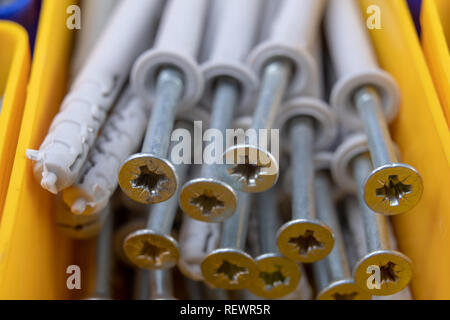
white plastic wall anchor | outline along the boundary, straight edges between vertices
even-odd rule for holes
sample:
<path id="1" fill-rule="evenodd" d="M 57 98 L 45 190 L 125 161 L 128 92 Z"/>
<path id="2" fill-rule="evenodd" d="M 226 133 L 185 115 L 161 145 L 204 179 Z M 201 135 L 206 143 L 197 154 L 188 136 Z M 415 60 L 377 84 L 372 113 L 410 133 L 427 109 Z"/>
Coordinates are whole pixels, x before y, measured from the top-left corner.
<path id="1" fill-rule="evenodd" d="M 284 58 L 290 60 L 293 64 L 295 68 L 290 85 L 286 94 L 286 98 L 289 99 L 302 94 L 308 89 L 308 84 L 315 81 L 318 72 L 311 51 L 314 45 L 326 3 L 326 0 L 284 0 L 275 17 L 275 19 L 272 23 L 267 38 L 252 51 L 249 60 L 257 75 L 261 77 L 267 64 L 275 58 Z"/>
<path id="2" fill-rule="evenodd" d="M 162 67 L 172 66 L 177 68 L 183 73 L 184 79 L 184 92 L 181 98 L 179 109 L 187 109 L 195 105 L 200 99 L 203 92 L 204 84 L 203 76 L 197 61 L 198 57 L 205 25 L 209 4 L 209 0 L 169 0 L 161 21 L 154 47 L 141 55 L 134 65 L 132 73 L 132 84 L 138 94 L 144 98 L 153 101 L 155 96 L 157 76 Z"/>
<path id="3" fill-rule="evenodd" d="M 38 151 L 27 151 L 28 158 L 35 161 L 34 170 L 35 175 L 42 187 L 55 194 L 73 184 L 76 180 L 102 125 L 109 111 L 127 79 L 133 62 L 150 44 L 157 26 L 158 18 L 163 1 L 159 0 L 128 0 L 122 2 L 117 8 L 83 69 L 77 77 L 68 94 L 62 103 L 60 111 L 54 119 L 46 137 Z"/>
<path id="4" fill-rule="evenodd" d="M 110 198 L 118 186 L 118 179 L 117 174 L 123 161 L 139 148 L 143 138 L 149 115 L 148 108 L 142 99 L 132 93 L 131 89 L 127 88 L 122 95 L 105 124 L 100 135 L 91 151 L 78 179 L 77 183 L 68 188 L 63 191 L 63 198 L 66 203 L 74 214 L 81 215 L 88 215 L 97 213 L 107 206 Z"/>
<path id="5" fill-rule="evenodd" d="M 105 27 L 113 12 L 116 6 L 120 0 L 98 0 L 94 1 L 90 0 L 82 0 L 81 5 L 82 14 L 81 15 L 81 21 L 82 29 L 78 30 L 75 45 L 71 66 L 71 73 L 73 79 L 76 76 L 82 68 L 85 61 L 86 61 Z"/>
<path id="6" fill-rule="evenodd" d="M 212 6 L 205 39 L 209 39 L 204 42 L 206 53 L 201 54 L 207 56 L 201 67 L 205 78 L 205 89 L 203 97 L 203 101 L 204 105 L 210 105 L 214 94 L 214 86 L 215 80 L 220 77 L 229 77 L 234 79 L 239 83 L 241 92 L 239 107 L 236 110 L 238 114 L 250 114 L 253 108 L 252 103 L 254 101 L 257 91 L 259 82 L 257 77 L 246 61 L 249 53 L 256 41 L 257 31 L 260 24 L 263 6 L 264 2 L 260 0 L 229 0 L 225 1 L 221 0 L 214 0 Z"/>
<path id="7" fill-rule="evenodd" d="M 367 137 L 361 133 L 355 133 L 345 139 L 341 145 L 335 151 L 332 163 L 332 173 L 334 180 L 338 186 L 340 188 L 350 193 L 355 193 L 358 191 L 358 187 L 353 176 L 351 164 L 354 159 L 358 156 L 365 153 L 369 153 Z"/>
<path id="8" fill-rule="evenodd" d="M 109 210 L 105 209 L 93 215 L 88 216 L 74 215 L 64 203 L 61 197 L 57 196 L 54 200 L 55 212 L 55 223 L 58 230 L 69 237 L 75 239 L 89 239 L 98 235 L 102 228 L 109 213 Z"/>
<path id="9" fill-rule="evenodd" d="M 207 223 L 195 220 L 184 214 L 180 234 L 179 242 L 180 248 L 180 259 L 178 263 L 178 266 L 181 272 L 187 277 L 196 281 L 203 281 L 203 277 L 200 266 L 206 255 L 217 248 L 220 238 L 220 225 L 216 223 Z"/>
<path id="10" fill-rule="evenodd" d="M 269 37 L 271 32 L 272 24 L 276 17 L 285 0 L 280 0 L 276 1 L 270 0 L 261 0 L 263 3 L 264 9 L 263 9 L 261 26 L 259 27 L 257 39 L 258 39 L 258 43 L 262 42 Z"/>
<path id="11" fill-rule="evenodd" d="M 397 115 L 400 102 L 400 93 L 395 81 L 389 74 L 380 69 L 368 32 L 367 27 L 361 14 L 358 0 L 340 0 L 338 1 L 329 1 L 325 18 L 325 29 L 331 57 L 337 77 L 337 82 L 332 89 L 331 98 L 331 103 L 337 110 L 338 115 L 344 125 L 351 128 L 362 129 L 362 125 L 353 102 L 353 96 L 356 90 L 367 85 L 375 86 L 379 91 L 383 104 L 384 113 L 388 122 L 392 121 Z"/>

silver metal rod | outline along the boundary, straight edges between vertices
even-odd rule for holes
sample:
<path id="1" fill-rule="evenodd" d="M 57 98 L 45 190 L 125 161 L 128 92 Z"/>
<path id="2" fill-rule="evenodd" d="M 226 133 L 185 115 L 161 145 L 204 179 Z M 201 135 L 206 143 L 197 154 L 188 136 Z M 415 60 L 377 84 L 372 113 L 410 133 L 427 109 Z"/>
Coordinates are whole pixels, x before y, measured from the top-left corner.
<path id="1" fill-rule="evenodd" d="M 159 73 L 157 82 L 156 93 L 156 97 L 154 109 L 150 118 L 142 150 L 142 152 L 148 153 L 158 157 L 166 157 L 170 143 L 170 139 L 175 119 L 177 107 L 184 89 L 183 76 L 181 72 L 176 69 L 170 68 L 165 68 Z"/>
<path id="2" fill-rule="evenodd" d="M 111 283 L 113 254 L 112 247 L 113 220 L 113 216 L 111 212 L 108 212 L 106 220 L 101 232 L 100 233 L 97 240 L 97 264 L 96 273 L 95 292 L 95 296 L 103 298 L 111 298 Z M 103 210 L 111 211 L 109 206 Z"/>
<path id="3" fill-rule="evenodd" d="M 149 217 L 147 221 L 147 227 L 148 229 L 161 234 L 166 235 L 170 234 L 176 215 L 178 207 L 178 201 L 181 188 L 178 188 L 176 194 L 168 200 L 149 207 L 150 213 Z M 189 167 L 189 165 L 185 164 L 181 164 L 175 166 L 176 171 L 179 181 L 185 181 Z"/>
<path id="4" fill-rule="evenodd" d="M 173 288 L 172 269 L 166 269 L 164 270 L 153 270 L 149 272 L 150 280 L 150 300 L 174 300 L 173 292 Z"/>
<path id="5" fill-rule="evenodd" d="M 223 227 L 221 239 L 221 243 L 220 248 L 230 248 L 244 250 L 246 241 L 250 214 L 251 197 L 252 196 L 246 193 L 238 192 L 238 202 L 236 212 L 232 217 L 225 222 Z"/>
<path id="6" fill-rule="evenodd" d="M 378 167 L 398 161 L 382 108 L 382 104 L 381 99 L 377 90 L 369 85 L 358 90 L 355 94 L 355 103 L 359 114 L 363 123 L 368 140 L 370 152 L 374 166 Z"/>
<path id="7" fill-rule="evenodd" d="M 375 213 L 367 207 L 364 197 L 363 190 L 358 187 L 358 194 L 357 194 L 362 216 L 366 239 L 366 244 L 368 252 L 372 252 L 378 250 L 386 250 L 391 249 L 387 225 L 386 217 Z M 353 160 L 353 172 L 357 185 L 362 185 L 364 182 L 367 176 L 372 170 L 372 164 L 368 154 L 366 154 L 358 157 Z"/>
<path id="8" fill-rule="evenodd" d="M 271 129 L 279 108 L 285 95 L 285 93 L 288 87 L 293 68 L 291 63 L 287 60 L 277 60 L 270 63 L 265 67 L 259 98 L 253 118 L 252 128 L 257 130 L 262 129 Z"/>
<path id="9" fill-rule="evenodd" d="M 292 195 L 292 203 L 293 219 L 306 219 L 315 218 L 314 187 L 314 162 L 313 158 L 314 152 L 314 121 L 310 118 L 303 117 L 292 120 L 290 127 L 291 152 L 292 178 L 293 186 Z"/>
<path id="10" fill-rule="evenodd" d="M 328 256 L 323 260 L 329 277 L 328 282 L 350 278 L 350 272 L 342 233 L 334 203 L 332 196 L 333 194 L 331 183 L 331 178 L 328 172 L 324 171 L 320 171 L 316 173 L 315 182 L 315 187 L 316 207 L 317 217 L 326 224 L 333 230 L 335 238 L 335 246 Z"/>
<path id="11" fill-rule="evenodd" d="M 258 222 L 258 237 L 261 251 L 260 254 L 271 253 L 278 253 L 277 240 L 277 232 L 281 224 L 280 218 L 278 213 L 276 188 L 273 188 L 257 196 L 256 206 L 256 210 Z"/>
<path id="12" fill-rule="evenodd" d="M 223 137 L 226 138 L 226 130 L 231 128 L 234 114 L 238 101 L 240 93 L 239 86 L 237 82 L 233 79 L 224 77 L 218 79 L 215 90 L 214 100 L 212 104 L 211 123 L 210 127 L 221 131 Z M 218 178 L 222 176 L 222 171 L 218 169 L 217 165 L 210 165 L 204 164 L 202 167 L 201 176 L 204 178 Z M 222 158 L 223 154 L 215 154 L 216 158 Z M 216 144 L 224 142 L 222 141 L 215 141 Z M 217 160 L 215 163 L 219 163 Z"/>

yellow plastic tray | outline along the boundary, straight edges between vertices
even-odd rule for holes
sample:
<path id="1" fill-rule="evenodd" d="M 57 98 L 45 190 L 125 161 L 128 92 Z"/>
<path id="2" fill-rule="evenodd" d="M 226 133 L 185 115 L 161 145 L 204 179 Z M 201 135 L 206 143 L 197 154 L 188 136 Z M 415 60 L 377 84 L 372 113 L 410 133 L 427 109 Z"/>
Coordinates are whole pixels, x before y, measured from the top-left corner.
<path id="1" fill-rule="evenodd" d="M 450 299 L 450 251 L 448 247 L 450 240 L 450 203 L 447 185 L 450 180 L 450 136 L 447 124 L 429 71 L 405 1 L 401 0 L 361 0 L 363 13 L 369 5 L 379 5 L 382 16 L 382 30 L 371 30 L 371 36 L 378 55 L 381 66 L 395 77 L 401 89 L 403 101 L 399 116 L 392 127 L 393 137 L 401 149 L 403 160 L 418 169 L 423 176 L 425 189 L 422 201 L 413 211 L 395 218 L 394 221 L 401 250 L 411 257 L 414 263 L 414 275 L 412 283 L 413 294 L 416 299 Z"/>
<path id="2" fill-rule="evenodd" d="M 66 7 L 76 2 L 71 0 L 44 0 L 35 53 L 25 109 L 0 230 L 0 298 L 14 299 L 19 298 L 24 299 L 35 298 L 42 299 L 71 298 L 75 295 L 66 288 L 66 267 L 77 262 L 76 258 L 84 253 L 75 249 L 74 243 L 58 233 L 53 217 L 55 209 L 52 203 L 53 196 L 42 189 L 34 179 L 32 172 L 32 163 L 25 158 L 25 149 L 38 148 L 44 137 L 66 91 L 66 87 L 73 32 L 66 28 Z M 382 16 L 382 30 L 371 30 L 371 35 L 381 66 L 391 73 L 399 83 L 403 97 L 400 115 L 392 127 L 393 136 L 402 151 L 404 161 L 413 165 L 422 173 L 425 185 L 423 200 L 417 208 L 409 213 L 394 219 L 401 249 L 413 259 L 415 273 L 412 285 L 414 297 L 421 299 L 437 299 L 450 298 L 450 250 L 446 247 L 450 240 L 450 203 L 445 185 L 450 179 L 450 136 L 441 105 L 404 0 L 360 0 L 364 13 L 368 5 L 380 5 Z M 91 268 L 82 274 L 93 274 Z"/>
<path id="3" fill-rule="evenodd" d="M 430 70 L 448 123 L 450 126 L 450 54 L 449 50 L 450 40 L 450 1 L 446 0 L 424 0 L 421 17 L 422 31 L 422 45 L 428 64 Z"/>
<path id="4" fill-rule="evenodd" d="M 54 116 L 58 110 L 66 89 L 73 32 L 66 27 L 67 7 L 77 2 L 70 0 L 43 0 L 40 21 L 25 108 L 13 167 L 0 228 L 0 299 L 57 299 L 70 298 L 73 293 L 66 288 L 66 267 L 74 263 L 73 242 L 58 232 L 54 224 L 52 201 L 53 196 L 42 189 L 32 176 L 32 163 L 25 158 L 25 150 L 29 148 L 38 148 L 43 139 Z"/>
<path id="5" fill-rule="evenodd" d="M 9 180 L 14 159 L 25 102 L 26 93 L 30 64 L 30 53 L 27 33 L 21 26 L 12 22 L 0 21 L 0 96 L 4 95 L 3 105 L 0 114 L 0 217 L 1 217 L 8 187 Z"/>

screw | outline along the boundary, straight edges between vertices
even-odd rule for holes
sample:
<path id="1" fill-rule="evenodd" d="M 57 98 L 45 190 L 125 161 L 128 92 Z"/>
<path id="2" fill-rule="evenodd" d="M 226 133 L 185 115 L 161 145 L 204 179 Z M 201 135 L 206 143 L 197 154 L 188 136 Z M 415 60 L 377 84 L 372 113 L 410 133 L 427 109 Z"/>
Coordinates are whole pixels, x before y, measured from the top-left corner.
<path id="1" fill-rule="evenodd" d="M 150 300 L 176 300 L 173 294 L 173 288 L 172 269 L 166 269 L 164 270 L 153 270 L 149 271 L 150 285 Z"/>
<path id="2" fill-rule="evenodd" d="M 261 194 L 257 198 L 257 204 L 256 208 L 258 223 L 258 229 L 260 246 L 262 254 L 255 259 L 258 269 L 258 276 L 249 289 L 253 293 L 258 296 L 269 299 L 276 299 L 281 298 L 291 293 L 296 289 L 300 279 L 300 270 L 298 265 L 294 262 L 284 257 L 279 253 L 276 242 L 276 236 L 277 230 L 281 224 L 279 218 L 277 202 L 276 190 L 273 188 Z"/>
<path id="3" fill-rule="evenodd" d="M 354 281 L 351 276 L 344 244 L 342 233 L 334 203 L 332 196 L 332 187 L 330 174 L 325 170 L 321 170 L 316 173 L 315 182 L 315 188 L 317 215 L 333 229 L 335 238 L 335 246 L 328 256 L 322 260 L 313 264 L 313 272 L 319 294 L 317 300 L 371 300 L 371 295 L 360 288 Z"/>
<path id="4" fill-rule="evenodd" d="M 305 263 L 311 263 L 325 258 L 331 251 L 334 245 L 333 231 L 326 224 L 315 218 L 314 189 L 314 163 L 313 159 L 314 149 L 314 120 L 307 117 L 299 117 L 292 120 L 290 124 L 291 154 L 291 161 L 293 174 L 292 179 L 292 201 L 293 219 L 281 227 L 278 233 L 278 247 L 281 253 L 286 257 L 294 261 Z"/>
<path id="5" fill-rule="evenodd" d="M 188 182 L 183 186 L 180 196 L 180 206 L 185 213 L 197 220 L 208 222 L 221 222 L 226 220 L 235 212 L 237 199 L 235 192 L 227 183 L 221 181 L 222 173 L 215 160 L 214 164 L 206 165 L 202 165 L 201 178 L 195 179 Z M 211 128 L 219 129 L 225 138 L 226 129 L 231 127 L 234 111 L 238 102 L 239 92 L 239 86 L 237 82 L 230 78 L 218 78 L 214 99 L 212 107 Z M 216 144 L 221 142 L 215 141 Z"/>
<path id="6" fill-rule="evenodd" d="M 184 87 L 184 82 L 182 73 L 176 69 L 167 67 L 159 73 L 157 81 L 155 105 L 148 125 L 144 142 L 141 153 L 132 156 L 125 161 L 119 172 L 119 183 L 122 189 L 127 196 L 138 202 L 146 204 L 153 204 L 163 202 L 172 197 L 176 191 L 178 182 L 175 170 L 172 164 L 166 159 L 170 142 L 170 138 L 175 120 L 176 112 Z"/>
<path id="7" fill-rule="evenodd" d="M 394 149 L 387 124 L 382 111 L 382 104 L 378 91 L 369 85 L 358 90 L 353 98 L 360 116 L 363 122 L 368 139 L 369 147 L 373 163 L 376 169 L 370 173 L 363 183 L 364 187 L 364 195 L 365 201 L 369 208 L 376 212 L 388 215 L 400 214 L 409 211 L 417 205 L 421 198 L 423 191 L 423 185 L 421 176 L 415 169 L 409 165 L 398 162 Z"/>
<path id="8" fill-rule="evenodd" d="M 273 186 L 277 181 L 279 173 L 278 163 L 274 156 L 268 151 L 259 147 L 253 142 L 247 142 L 246 144 L 233 146 L 227 149 L 224 156 L 226 160 L 227 175 L 235 188 L 243 192 L 256 193 L 263 192 Z M 265 68 L 259 98 L 253 118 L 252 123 L 252 129 L 256 130 L 265 129 L 271 129 L 276 115 L 281 104 L 289 83 L 293 68 L 292 64 L 287 60 L 280 59 L 268 64 Z"/>
<path id="9" fill-rule="evenodd" d="M 173 267 L 177 264 L 180 255 L 179 251 L 178 242 L 170 236 L 171 231 L 178 207 L 178 200 L 179 189 L 176 196 L 171 198 L 165 202 L 154 205 L 149 208 L 151 210 L 147 222 L 147 228 L 138 230 L 130 234 L 125 240 L 123 244 L 124 250 L 127 256 L 133 264 L 141 268 L 148 269 L 167 269 Z M 176 174 L 182 182 L 185 180 L 189 166 L 182 164 L 175 166 Z"/>
<path id="10" fill-rule="evenodd" d="M 206 256 L 201 265 L 202 273 L 206 282 L 215 287 L 230 290 L 237 290 L 247 288 L 255 279 L 258 273 L 256 264 L 252 257 L 243 251 L 245 245 L 248 228 L 248 223 L 250 211 L 251 199 L 250 194 L 238 193 L 238 201 L 236 213 L 231 218 L 224 222 L 221 239 L 220 249 L 216 249 Z"/>
<path id="11" fill-rule="evenodd" d="M 93 295 L 88 299 L 93 300 L 107 300 L 111 299 L 111 282 L 113 254 L 112 245 L 113 223 L 113 218 L 111 209 L 108 205 L 103 211 L 107 211 L 105 223 L 97 239 L 96 273 L 95 289 Z"/>
<path id="12" fill-rule="evenodd" d="M 409 284 L 412 274 L 412 262 L 408 257 L 398 251 L 392 250 L 390 244 L 386 217 L 382 215 L 374 213 L 366 204 L 363 191 L 360 188 L 357 195 L 361 211 L 365 231 L 366 243 L 368 253 L 358 262 L 354 269 L 354 275 L 356 283 L 363 289 L 374 295 L 392 295 L 402 290 Z M 368 154 L 357 157 L 353 161 L 353 175 L 360 186 L 365 181 L 367 174 L 371 172 L 373 168 Z M 379 290 L 375 286 L 369 289 L 368 280 L 372 275 L 370 271 L 371 267 L 375 267 L 379 272 Z M 377 275 L 375 271 L 375 283 L 377 280 Z"/>

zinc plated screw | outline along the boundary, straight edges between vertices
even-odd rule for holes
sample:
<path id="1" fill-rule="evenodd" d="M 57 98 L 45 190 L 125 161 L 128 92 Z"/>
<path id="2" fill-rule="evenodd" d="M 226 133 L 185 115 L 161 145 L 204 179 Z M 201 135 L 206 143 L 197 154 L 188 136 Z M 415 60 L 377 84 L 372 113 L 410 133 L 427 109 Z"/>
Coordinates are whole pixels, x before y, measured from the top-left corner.
<path id="1" fill-rule="evenodd" d="M 321 170 L 316 173 L 315 182 L 316 207 L 318 216 L 333 229 L 335 237 L 335 246 L 328 256 L 312 265 L 314 276 L 319 293 L 317 297 L 318 300 L 371 300 L 371 295 L 363 290 L 356 284 L 352 278 L 344 245 L 342 233 L 334 203 L 332 196 L 333 196 L 331 177 L 329 173 L 325 170 Z"/>
<path id="2" fill-rule="evenodd" d="M 123 244 L 125 253 L 132 263 L 140 268 L 149 269 L 167 269 L 173 267 L 177 264 L 180 255 L 177 241 L 171 237 L 170 233 L 174 222 L 178 207 L 178 199 L 179 189 L 177 195 L 164 202 L 149 207 L 149 214 L 147 222 L 147 228 L 143 230 L 138 230 L 130 234 L 125 240 Z M 176 173 L 181 182 L 185 180 L 189 166 L 184 164 L 175 165 Z"/>
<path id="3" fill-rule="evenodd" d="M 273 188 L 257 196 L 256 210 L 258 222 L 258 235 L 262 254 L 255 259 L 258 269 L 258 275 L 257 280 L 253 281 L 249 289 L 253 293 L 258 296 L 269 299 L 276 299 L 281 298 L 291 293 L 296 289 L 300 279 L 300 269 L 298 264 L 284 257 L 279 253 L 276 242 L 276 234 L 280 224 L 277 202 L 276 189 Z"/>
<path id="4" fill-rule="evenodd" d="M 394 215 L 403 213 L 408 211 L 415 207 L 420 200 L 423 192 L 423 186 L 422 179 L 417 170 L 407 164 L 399 163 L 394 149 L 387 124 L 383 114 L 381 99 L 377 90 L 369 85 L 358 90 L 354 96 L 354 102 L 363 123 L 368 140 L 372 161 L 376 169 L 371 172 L 361 184 L 364 188 L 364 199 L 369 208 L 376 212 L 388 215 Z"/>
<path id="5" fill-rule="evenodd" d="M 324 258 L 330 253 L 334 245 L 334 237 L 332 229 L 320 220 L 316 219 L 314 189 L 314 177 L 315 173 L 314 164 L 314 120 L 307 117 L 300 117 L 292 120 L 290 124 L 291 154 L 292 176 L 292 220 L 282 226 L 279 230 L 277 243 L 280 251 L 284 256 L 294 261 L 305 263 L 310 263 L 315 262 Z"/>
<path id="6" fill-rule="evenodd" d="M 183 187 L 180 196 L 180 206 L 185 213 L 197 220 L 208 222 L 221 222 L 226 220 L 235 212 L 237 203 L 237 197 L 235 192 L 228 184 L 221 180 L 222 174 L 218 164 L 203 164 L 201 172 L 201 178 L 194 179 L 186 183 Z M 231 127 L 234 111 L 238 102 L 240 90 L 237 82 L 230 78 L 219 78 L 217 82 L 212 106 L 211 127 L 221 131 L 224 138 L 227 129 Z"/>
<path id="7" fill-rule="evenodd" d="M 268 151 L 261 148 L 248 141 L 246 144 L 233 146 L 227 149 L 224 156 L 226 163 L 226 169 L 227 175 L 235 188 L 243 192 L 256 193 L 264 192 L 273 186 L 277 181 L 279 173 L 279 166 L 277 161 L 273 155 Z M 252 129 L 256 130 L 265 129 L 271 129 L 279 108 L 285 95 L 293 69 L 292 64 L 287 60 L 278 59 L 268 64 L 265 68 L 259 98 L 253 118 L 252 123 Z"/>
<path id="8" fill-rule="evenodd" d="M 357 195 L 361 211 L 364 227 L 368 254 L 363 257 L 357 264 L 354 269 L 354 277 L 356 282 L 360 287 L 373 295 L 391 295 L 401 291 L 409 284 L 412 276 L 412 262 L 408 257 L 401 253 L 391 249 L 386 217 L 380 214 L 373 212 L 365 203 L 363 191 L 359 187 Z M 357 183 L 360 185 L 365 181 L 367 174 L 371 172 L 373 168 L 368 154 L 357 157 L 353 161 L 353 173 Z M 380 278 L 379 289 L 374 286 L 369 287 L 368 280 L 373 272 L 369 270 L 375 266 L 379 271 Z M 376 280 L 376 270 L 375 272 L 375 282 Z"/>
<path id="9" fill-rule="evenodd" d="M 251 201 L 251 195 L 243 193 L 238 193 L 238 203 L 236 213 L 231 218 L 224 222 L 221 239 L 220 249 L 216 249 L 206 256 L 201 265 L 202 273 L 206 282 L 215 287 L 230 290 L 236 290 L 248 288 L 257 276 L 258 270 L 255 262 L 251 256 L 243 251 L 245 246 L 247 235 Z"/>
<path id="10" fill-rule="evenodd" d="M 112 212 L 109 212 L 104 225 L 97 239 L 97 256 L 96 274 L 95 289 L 93 295 L 88 299 L 93 300 L 107 300 L 111 299 L 111 287 L 113 252 L 112 248 L 113 220 Z M 111 209 L 108 205 L 104 210 L 111 211 Z"/>
<path id="11" fill-rule="evenodd" d="M 168 152 L 172 130 L 174 125 L 177 108 L 184 89 L 184 81 L 182 73 L 174 68 L 168 67 L 161 70 L 157 80 L 155 105 L 148 125 L 144 142 L 141 153 L 133 155 L 124 162 L 119 172 L 119 183 L 124 193 L 135 201 L 146 204 L 151 204 L 163 202 L 167 200 L 173 196 L 177 189 L 178 181 L 174 166 L 166 159 Z"/>

